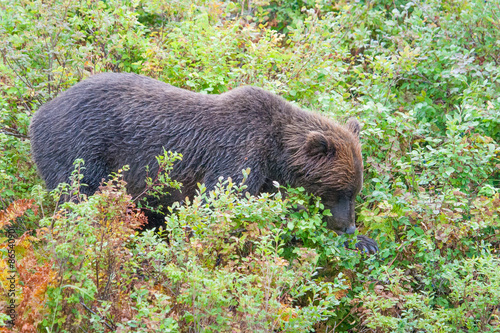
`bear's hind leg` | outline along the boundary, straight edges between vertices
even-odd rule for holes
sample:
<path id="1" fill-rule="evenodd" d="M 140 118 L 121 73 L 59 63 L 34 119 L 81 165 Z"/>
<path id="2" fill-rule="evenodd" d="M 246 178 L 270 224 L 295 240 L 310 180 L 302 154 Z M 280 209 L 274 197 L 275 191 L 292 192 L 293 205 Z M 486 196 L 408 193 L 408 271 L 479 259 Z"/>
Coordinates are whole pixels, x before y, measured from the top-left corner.
<path id="1" fill-rule="evenodd" d="M 111 171 L 103 161 L 96 160 L 98 161 L 84 161 L 84 167 L 81 172 L 83 174 L 83 178 L 81 182 L 83 184 L 80 189 L 80 193 L 85 194 L 89 196 L 94 194 L 104 182 L 108 181 Z"/>

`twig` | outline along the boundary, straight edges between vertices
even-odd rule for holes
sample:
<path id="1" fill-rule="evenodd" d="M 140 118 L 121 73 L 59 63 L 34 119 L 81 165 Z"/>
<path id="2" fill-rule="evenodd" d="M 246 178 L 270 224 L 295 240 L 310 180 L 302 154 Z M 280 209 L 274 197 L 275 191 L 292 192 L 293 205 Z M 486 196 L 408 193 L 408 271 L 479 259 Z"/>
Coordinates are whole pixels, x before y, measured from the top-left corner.
<path id="1" fill-rule="evenodd" d="M 394 258 L 389 264 L 388 266 L 387 264 L 387 267 L 391 267 L 393 263 L 397 258 L 400 252 L 397 252 L 396 256 Z M 397 251 L 401 250 L 400 249 L 404 244 L 403 242 L 396 250 Z"/>
<path id="2" fill-rule="evenodd" d="M 105 325 L 111 330 L 114 330 L 116 328 L 114 323 L 109 320 L 110 319 L 104 318 L 100 315 L 96 313 L 89 308 L 81 301 L 80 303 L 86 310 L 95 315 L 99 317 L 103 320 Z M 106 322 L 109 321 L 110 321 L 113 326 L 111 326 Z"/>
<path id="3" fill-rule="evenodd" d="M 348 316 L 352 314 L 354 309 L 356 308 L 354 306 L 345 317 L 344 315 L 344 318 L 337 324 L 336 322 L 335 325 L 333 328 L 332 332 L 334 332 L 337 327 L 346 319 L 347 319 Z"/>
<path id="4" fill-rule="evenodd" d="M 19 132 L 8 127 L 2 127 L 4 128 L 0 128 L 0 133 L 4 133 L 4 134 L 19 138 L 25 139 L 29 139 L 29 136 L 19 133 Z"/>

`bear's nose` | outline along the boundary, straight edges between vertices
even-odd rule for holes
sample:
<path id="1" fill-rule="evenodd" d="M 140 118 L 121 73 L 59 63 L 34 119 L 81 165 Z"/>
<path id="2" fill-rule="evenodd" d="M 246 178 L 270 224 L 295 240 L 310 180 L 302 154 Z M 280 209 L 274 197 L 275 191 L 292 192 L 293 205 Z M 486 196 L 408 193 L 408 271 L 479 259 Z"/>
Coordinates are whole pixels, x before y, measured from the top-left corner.
<path id="1" fill-rule="evenodd" d="M 345 233 L 350 234 L 351 234 L 355 233 L 356 229 L 356 226 L 351 226 L 345 229 Z"/>

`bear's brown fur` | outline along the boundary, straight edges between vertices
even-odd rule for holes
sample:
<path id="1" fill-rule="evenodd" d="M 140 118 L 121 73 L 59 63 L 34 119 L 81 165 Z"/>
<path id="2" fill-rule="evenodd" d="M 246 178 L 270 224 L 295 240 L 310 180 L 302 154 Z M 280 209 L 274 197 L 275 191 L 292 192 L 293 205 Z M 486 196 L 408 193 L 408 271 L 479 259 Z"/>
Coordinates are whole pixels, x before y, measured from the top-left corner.
<path id="1" fill-rule="evenodd" d="M 150 169 L 150 173 L 155 174 L 158 167 L 155 157 L 163 152 L 163 148 L 183 154 L 183 159 L 174 166 L 171 176 L 184 184 L 182 192 L 164 199 L 169 204 L 195 194 L 197 183 L 205 183 L 208 189 L 213 188 L 220 176 L 231 177 L 236 181 L 242 180 L 242 169 L 250 168 L 251 172 L 246 184 L 251 195 L 273 190 L 273 181 L 294 186 L 301 186 L 311 193 L 320 196 L 333 215 L 327 222 L 328 227 L 340 233 L 353 233 L 355 229 L 354 205 L 356 196 L 362 187 L 363 167 L 359 138 L 360 123 L 351 119 L 344 127 L 321 115 L 304 111 L 273 94 L 255 87 L 241 87 L 220 95 L 207 95 L 183 90 L 153 79 L 133 74 L 106 73 L 93 76 L 79 83 L 39 109 L 32 120 L 30 130 L 33 158 L 49 189 L 53 189 L 61 182 L 67 182 L 76 158 L 83 158 L 86 166 L 83 182 L 89 185 L 84 188 L 85 193 L 94 194 L 103 179 L 124 165 L 129 165 L 130 169 L 125 175 L 129 193 L 136 196 L 145 188 L 146 164 Z M 359 246 L 369 251 L 376 251 L 376 243 L 361 235 Z"/>

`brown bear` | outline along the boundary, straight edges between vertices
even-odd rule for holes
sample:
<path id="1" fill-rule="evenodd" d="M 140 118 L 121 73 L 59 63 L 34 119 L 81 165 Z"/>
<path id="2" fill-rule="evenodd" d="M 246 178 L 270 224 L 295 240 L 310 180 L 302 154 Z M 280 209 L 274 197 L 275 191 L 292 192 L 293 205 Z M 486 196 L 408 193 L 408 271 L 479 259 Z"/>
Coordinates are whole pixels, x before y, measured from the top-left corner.
<path id="1" fill-rule="evenodd" d="M 77 84 L 40 108 L 33 117 L 30 127 L 31 151 L 39 171 L 49 189 L 54 189 L 59 183 L 68 181 L 75 159 L 81 158 L 85 161 L 84 184 L 83 192 L 89 195 L 95 193 L 103 179 L 126 164 L 131 169 L 126 172 L 127 189 L 131 195 L 139 195 L 145 189 L 146 165 L 150 168 L 150 174 L 155 174 L 158 167 L 155 156 L 162 154 L 164 149 L 181 153 L 184 158 L 175 164 L 170 176 L 183 184 L 182 192 L 164 199 L 167 204 L 195 195 L 198 183 L 204 183 L 208 189 L 213 188 L 220 176 L 230 177 L 237 182 L 242 179 L 242 169 L 250 168 L 251 172 L 246 183 L 248 192 L 254 195 L 273 190 L 273 181 L 295 187 L 302 187 L 307 191 L 320 197 L 332 214 L 327 221 L 327 226 L 339 233 L 355 233 L 355 198 L 363 184 L 363 165 L 359 139 L 360 124 L 352 119 L 343 127 L 321 115 L 304 111 L 272 93 L 253 87 L 241 87 L 219 95 L 208 95 L 184 90 L 144 76 L 121 73 L 105 73 L 93 76 Z M 377 244 L 367 237 L 358 236 L 358 248 L 371 252 L 377 252 Z"/>

